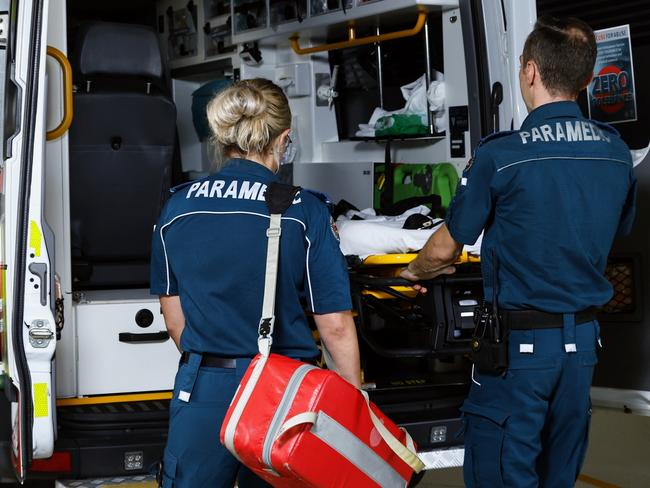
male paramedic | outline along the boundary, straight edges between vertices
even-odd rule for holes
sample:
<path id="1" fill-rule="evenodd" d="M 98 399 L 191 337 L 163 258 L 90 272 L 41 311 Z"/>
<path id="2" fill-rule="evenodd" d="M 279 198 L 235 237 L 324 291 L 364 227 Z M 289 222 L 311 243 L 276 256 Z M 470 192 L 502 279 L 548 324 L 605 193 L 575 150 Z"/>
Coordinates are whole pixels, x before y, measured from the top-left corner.
<path id="1" fill-rule="evenodd" d="M 613 288 L 603 274 L 614 236 L 630 232 L 633 221 L 636 183 L 630 152 L 613 127 L 584 118 L 574 99 L 591 81 L 596 54 L 595 36 L 589 26 L 576 19 L 540 18 L 524 44 L 519 75 L 521 92 L 529 114 L 518 131 L 496 133 L 482 140 L 466 168 L 444 225 L 428 242 L 402 275 L 414 282 L 454 271 L 451 266 L 465 244 L 473 244 L 485 228 L 481 252 L 485 296 L 491 301 L 495 285 L 502 323 L 507 328 L 509 365 L 504 374 L 487 374 L 474 371 L 470 393 L 462 408 L 466 419 L 464 476 L 467 487 L 494 488 L 573 487 L 581 468 L 587 446 L 591 410 L 589 394 L 600 331 L 594 310 L 610 300 Z"/>

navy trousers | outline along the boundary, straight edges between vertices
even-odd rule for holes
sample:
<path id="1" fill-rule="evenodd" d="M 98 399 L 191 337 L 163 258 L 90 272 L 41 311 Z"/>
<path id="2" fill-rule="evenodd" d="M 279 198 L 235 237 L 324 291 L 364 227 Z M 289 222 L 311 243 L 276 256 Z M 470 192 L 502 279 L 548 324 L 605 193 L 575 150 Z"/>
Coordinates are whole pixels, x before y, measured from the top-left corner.
<path id="1" fill-rule="evenodd" d="M 575 326 L 572 315 L 565 315 L 563 329 L 512 330 L 509 334 L 509 370 L 502 376 L 483 375 L 474 372 L 470 393 L 462 408 L 466 419 L 464 478 L 467 488 L 569 488 L 574 486 L 586 453 L 591 414 L 590 391 L 594 367 L 597 362 L 596 349 L 599 338 L 599 326 L 596 321 Z"/>
<path id="2" fill-rule="evenodd" d="M 163 488 L 232 488 L 237 478 L 239 488 L 271 487 L 241 465 L 220 443 L 219 433 L 226 412 L 250 360 L 237 360 L 237 369 L 199 367 L 201 356 L 192 354 L 187 364 L 181 364 L 176 376 L 173 398 L 170 405 L 169 434 L 164 456 Z"/>

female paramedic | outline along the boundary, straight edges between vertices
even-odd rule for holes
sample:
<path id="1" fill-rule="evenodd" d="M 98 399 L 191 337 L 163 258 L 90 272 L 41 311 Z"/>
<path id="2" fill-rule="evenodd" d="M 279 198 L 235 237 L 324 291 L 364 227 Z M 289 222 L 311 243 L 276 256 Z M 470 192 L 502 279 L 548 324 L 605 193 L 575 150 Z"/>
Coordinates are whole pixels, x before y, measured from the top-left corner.
<path id="1" fill-rule="evenodd" d="M 215 143 L 228 161 L 217 174 L 175 188 L 154 229 L 151 268 L 151 292 L 159 295 L 164 318 L 169 332 L 182 354 L 170 408 L 169 436 L 164 456 L 163 487 L 232 488 L 237 478 L 239 488 L 268 486 L 239 463 L 219 442 L 219 432 L 226 410 L 251 359 L 257 352 L 257 329 L 262 309 L 267 238 L 268 212 L 264 196 L 266 185 L 276 180 L 279 163 L 290 141 L 291 114 L 287 99 L 281 89 L 268 80 L 255 79 L 236 82 L 216 95 L 206 109 Z M 347 270 L 326 204 L 318 194 L 302 190 L 282 218 L 282 225 L 273 351 L 297 359 L 312 360 L 318 353 L 304 313 L 305 306 L 312 312 L 320 335 L 343 377 L 356 386 L 360 386 L 359 351 L 352 315 Z"/>

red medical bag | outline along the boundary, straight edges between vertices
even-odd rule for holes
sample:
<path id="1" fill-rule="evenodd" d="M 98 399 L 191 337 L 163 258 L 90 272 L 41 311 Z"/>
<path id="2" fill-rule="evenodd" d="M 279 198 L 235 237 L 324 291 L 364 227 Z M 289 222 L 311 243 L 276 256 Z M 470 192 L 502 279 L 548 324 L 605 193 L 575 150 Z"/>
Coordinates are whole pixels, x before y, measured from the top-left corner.
<path id="1" fill-rule="evenodd" d="M 275 293 L 281 229 L 281 215 L 291 203 L 297 189 L 292 187 L 287 190 L 271 184 L 265 193 L 270 214 L 263 308 L 258 330 L 258 345 L 260 353 L 252 361 L 243 378 L 228 410 L 220 431 L 220 439 L 226 448 L 251 470 L 276 488 L 317 488 L 370 487 L 391 488 L 406 487 L 414 471 L 419 472 L 424 466 L 416 454 L 414 443 L 406 431 L 400 429 L 369 401 L 366 393 L 357 389 L 336 373 L 276 354 L 270 354 L 274 324 Z M 272 196 L 285 193 L 276 202 Z"/>
<path id="2" fill-rule="evenodd" d="M 406 487 L 413 473 L 423 467 L 415 452 L 415 447 L 409 435 L 394 424 L 374 405 L 368 401 L 367 396 L 335 373 L 279 355 L 272 354 L 266 358 L 262 355 L 256 356 L 242 380 L 221 428 L 221 441 L 240 461 L 259 476 L 275 487 L 352 487 L 356 488 L 371 487 Z"/>

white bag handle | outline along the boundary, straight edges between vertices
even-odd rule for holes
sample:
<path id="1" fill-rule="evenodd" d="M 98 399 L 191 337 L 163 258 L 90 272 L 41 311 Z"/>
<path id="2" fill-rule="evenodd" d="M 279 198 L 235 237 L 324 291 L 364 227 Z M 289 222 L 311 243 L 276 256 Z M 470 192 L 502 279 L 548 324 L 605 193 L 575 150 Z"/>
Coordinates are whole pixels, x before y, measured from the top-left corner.
<path id="1" fill-rule="evenodd" d="M 364 391 L 360 390 L 365 400 L 373 424 L 379 434 L 394 453 L 403 461 L 416 473 L 420 472 L 426 467 L 415 452 L 415 447 L 412 439 L 408 432 L 404 431 L 406 435 L 406 446 L 395 437 L 385 426 L 372 410 L 370 406 L 368 394 Z M 292 417 L 286 420 L 277 434 L 274 442 L 288 431 L 296 426 L 306 424 L 315 424 L 318 416 L 318 412 L 303 412 Z"/>
<path id="2" fill-rule="evenodd" d="M 382 438 L 395 454 L 414 470 L 415 474 L 420 472 L 426 467 L 420 459 L 414 451 L 414 444 L 410 435 L 404 430 L 408 447 L 401 443 L 385 426 L 375 414 L 370 406 L 370 401 L 367 392 L 360 390 L 361 393 L 366 401 L 369 413 L 372 421 L 375 427 Z"/>

